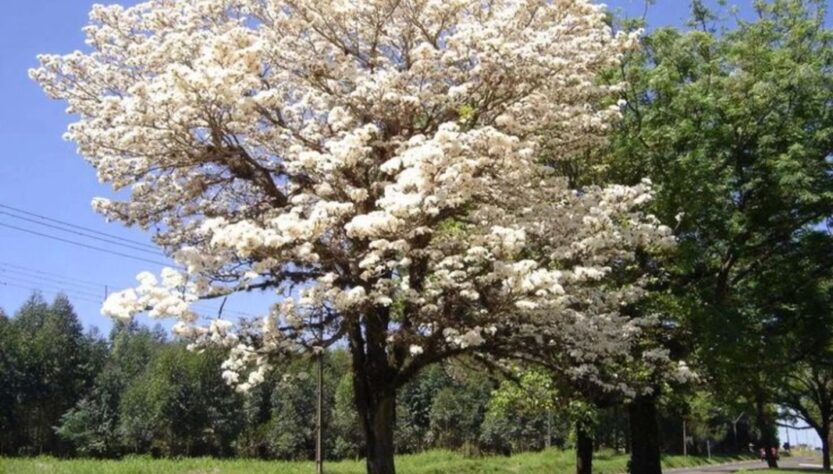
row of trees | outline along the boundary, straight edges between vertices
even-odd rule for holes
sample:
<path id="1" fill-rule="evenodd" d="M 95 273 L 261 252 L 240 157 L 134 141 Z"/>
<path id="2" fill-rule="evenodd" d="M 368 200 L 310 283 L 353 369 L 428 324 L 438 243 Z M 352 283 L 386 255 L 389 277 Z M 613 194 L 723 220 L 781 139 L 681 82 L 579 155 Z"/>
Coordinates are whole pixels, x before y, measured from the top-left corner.
<path id="1" fill-rule="evenodd" d="M 822 0 L 755 1 L 756 19 L 736 19 L 730 29 L 698 0 L 693 0 L 690 30 L 660 29 L 641 37 L 629 32 L 644 24 L 624 22 L 615 36 L 605 10 L 584 0 L 483 2 L 211 0 L 94 9 L 88 35 L 91 53 L 41 57 L 42 67 L 31 72 L 51 96 L 67 101 L 79 118 L 68 134 L 106 182 L 133 190 L 127 201 L 96 200 L 95 207 L 109 218 L 157 230 L 156 241 L 185 268 L 140 275 L 139 287 L 113 294 L 104 312 L 125 321 L 142 312 L 179 319 L 174 331 L 199 347 L 228 349 L 221 377 L 244 392 L 278 384 L 269 369 L 341 344 L 349 355 L 350 383 L 369 473 L 394 474 L 394 455 L 409 418 L 397 415 L 409 402 L 408 388 L 436 369 L 465 361 L 477 372 L 498 371 L 525 390 L 468 389 L 495 413 L 532 407 L 566 408 L 583 474 L 591 471 L 595 427 L 602 413 L 627 412 L 632 473 L 660 473 L 661 411 L 675 405 L 707 438 L 725 436 L 718 428 L 749 420 L 773 467 L 777 409 L 810 422 L 821 435 L 829 468 L 831 315 L 833 243 L 828 227 L 833 211 L 833 50 Z M 257 323 L 202 319 L 189 307 L 195 300 L 260 289 L 274 291 L 280 302 Z M 420 415 L 440 443 L 475 418 L 441 418 L 432 409 Z M 485 413 L 475 442 L 494 447 L 532 443 L 501 439 L 511 428 L 487 429 Z"/>
<path id="2" fill-rule="evenodd" d="M 234 456 L 292 460 L 311 459 L 315 451 L 316 384 L 311 360 L 301 358 L 269 374 L 269 380 L 245 396 L 215 382 L 222 372 L 223 353 L 216 349 L 199 354 L 187 350 L 183 343 L 169 340 L 160 326 L 152 330 L 133 324 L 117 324 L 106 339 L 93 330 L 84 334 L 69 301 L 60 295 L 49 305 L 35 293 L 12 317 L 0 316 L 0 351 L 4 362 L 1 411 L 0 455 L 50 454 L 59 456 L 118 457 L 128 454 L 150 454 L 156 456 Z M 471 369 L 463 360 L 429 367 L 399 392 L 395 440 L 398 452 L 411 453 L 437 448 L 459 450 L 474 454 L 507 454 L 553 447 L 576 446 L 575 418 L 584 416 L 596 447 L 627 452 L 630 444 L 626 413 L 620 408 L 588 412 L 587 407 L 563 402 L 543 372 L 526 372 L 516 380 Z M 324 359 L 324 449 L 329 459 L 360 458 L 364 441 L 353 406 L 349 356 L 345 350 L 331 350 Z M 705 453 L 701 444 L 710 439 L 714 452 L 731 452 L 757 438 L 745 422 L 740 422 L 740 438 L 733 437 L 728 419 L 715 417 L 714 404 L 701 400 L 694 403 L 706 414 L 688 414 L 689 429 L 697 441 L 689 451 Z M 695 398 L 665 400 L 661 410 L 665 453 L 681 453 L 680 434 L 686 406 Z"/>

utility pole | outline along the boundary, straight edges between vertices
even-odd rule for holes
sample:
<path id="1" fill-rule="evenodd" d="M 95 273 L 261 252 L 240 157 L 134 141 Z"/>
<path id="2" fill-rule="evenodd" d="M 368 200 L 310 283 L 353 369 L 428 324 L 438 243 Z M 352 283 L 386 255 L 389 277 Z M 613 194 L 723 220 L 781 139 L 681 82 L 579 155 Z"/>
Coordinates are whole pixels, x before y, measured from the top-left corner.
<path id="1" fill-rule="evenodd" d="M 323 474 L 323 351 L 323 340 L 324 324 L 323 314 L 319 316 L 318 341 L 318 345 L 316 348 L 317 370 L 317 405 L 316 409 L 317 413 L 316 421 L 317 425 L 316 452 L 316 474 Z"/>
<path id="2" fill-rule="evenodd" d="M 547 449 L 551 447 L 552 431 L 552 413 L 549 408 L 547 411 L 547 425 L 546 423 L 547 431 L 545 443 L 545 446 Z"/>
<path id="3" fill-rule="evenodd" d="M 686 421 L 684 417 L 683 419 L 683 425 L 682 423 L 683 431 L 683 453 L 684 457 L 687 457 L 687 438 Z"/>
<path id="4" fill-rule="evenodd" d="M 735 447 L 736 452 L 740 452 L 739 448 L 738 439 L 737 429 L 737 425 L 740 420 L 745 414 L 745 412 L 743 412 L 740 414 L 734 419 L 732 424 L 733 428 Z"/>

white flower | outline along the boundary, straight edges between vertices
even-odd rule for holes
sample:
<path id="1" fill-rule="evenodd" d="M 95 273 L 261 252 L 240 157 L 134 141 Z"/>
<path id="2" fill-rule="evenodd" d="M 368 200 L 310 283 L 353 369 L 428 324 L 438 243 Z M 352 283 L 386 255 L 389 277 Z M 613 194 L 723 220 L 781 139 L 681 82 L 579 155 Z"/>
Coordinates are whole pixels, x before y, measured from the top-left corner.
<path id="1" fill-rule="evenodd" d="M 654 196 L 651 185 L 572 188 L 541 166 L 541 153 L 560 159 L 582 160 L 588 150 L 603 144 L 623 105 L 606 105 L 622 85 L 599 80 L 638 40 L 633 34 L 612 35 L 603 7 L 587 0 L 482 2 L 478 0 L 391 2 L 295 0 L 145 1 L 129 8 L 93 6 L 85 51 L 62 56 L 44 55 L 31 75 L 52 98 L 65 100 L 74 120 L 66 135 L 96 170 L 99 180 L 124 191 L 112 199 L 96 199 L 92 207 L 109 219 L 156 231 L 154 238 L 183 268 L 165 268 L 159 277 L 143 272 L 135 288 L 111 294 L 101 312 L 124 320 L 141 313 L 178 320 L 173 329 L 196 349 L 215 344 L 229 349 L 223 377 L 245 391 L 262 382 L 269 360 L 321 345 L 312 324 L 325 314 L 328 335 L 345 337 L 342 329 L 355 326 L 363 335 L 382 316 L 380 341 L 412 341 L 443 330 L 437 344 L 410 347 L 408 352 L 489 349 L 517 338 L 528 341 L 527 351 L 562 356 L 565 375 L 590 379 L 607 391 L 621 388 L 605 378 L 621 359 L 667 369 L 669 361 L 653 353 L 633 358 L 642 327 L 623 320 L 619 310 L 644 295 L 643 281 L 607 280 L 610 266 L 632 262 L 636 248 L 660 251 L 673 243 L 670 230 L 638 208 Z M 200 299 L 256 289 L 267 286 L 279 303 L 247 325 L 216 319 L 202 324 L 192 305 Z M 381 9 L 385 17 L 383 32 L 377 26 Z"/>
<path id="2" fill-rule="evenodd" d="M 138 300 L 136 293 L 133 289 L 128 289 L 121 291 L 112 293 L 106 299 L 101 310 L 102 314 L 115 318 L 123 320 L 130 320 L 135 314 L 143 309 Z"/>
<path id="3" fill-rule="evenodd" d="M 238 382 L 239 378 L 239 373 L 230 370 L 226 370 L 222 372 L 222 377 L 226 382 L 227 384 L 232 385 L 236 384 Z"/>

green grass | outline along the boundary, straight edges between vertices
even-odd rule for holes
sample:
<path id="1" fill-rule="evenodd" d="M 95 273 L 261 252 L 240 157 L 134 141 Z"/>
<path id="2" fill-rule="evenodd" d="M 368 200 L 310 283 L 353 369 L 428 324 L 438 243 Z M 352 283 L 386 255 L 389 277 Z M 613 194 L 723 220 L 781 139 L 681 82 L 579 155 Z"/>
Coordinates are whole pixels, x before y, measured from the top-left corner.
<path id="1" fill-rule="evenodd" d="M 275 474 L 307 474 L 314 471 L 311 462 L 290 462 L 247 460 L 223 460 L 208 458 L 198 458 L 171 460 L 135 456 L 117 460 L 93 460 L 85 459 L 63 460 L 49 457 L 0 459 L 0 474 L 88 474 Z M 446 473 L 463 474 L 508 474 L 512 473 L 535 474 L 567 473 L 574 472 L 574 455 L 572 451 L 553 450 L 520 454 L 510 457 L 495 457 L 467 458 L 457 453 L 437 450 L 424 453 L 397 457 L 397 471 L 402 474 L 442 474 Z M 594 459 L 594 473 L 603 474 L 624 473 L 627 463 L 627 456 L 610 452 L 599 452 Z M 325 466 L 325 472 L 332 474 L 364 474 L 364 464 L 360 461 L 329 462 Z M 708 463 L 707 459 L 695 457 L 669 456 L 662 459 L 665 467 L 682 467 Z M 713 457 L 710 463 L 720 463 L 749 458 L 726 457 Z"/>

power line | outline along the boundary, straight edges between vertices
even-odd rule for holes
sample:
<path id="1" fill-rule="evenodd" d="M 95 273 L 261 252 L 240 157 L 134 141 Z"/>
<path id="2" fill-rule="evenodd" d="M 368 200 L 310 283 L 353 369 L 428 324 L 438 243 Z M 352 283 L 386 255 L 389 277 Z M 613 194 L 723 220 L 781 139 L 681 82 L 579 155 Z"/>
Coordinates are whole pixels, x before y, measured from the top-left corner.
<path id="1" fill-rule="evenodd" d="M 55 282 L 59 284 L 73 285 L 87 291 L 94 289 L 118 288 L 119 285 L 110 284 L 85 280 L 23 266 L 2 261 L 0 261 L 0 273 L 10 272 L 19 274 L 26 278 L 31 278 L 42 279 Z M 239 316 L 252 317 L 253 315 L 226 306 L 223 312 Z M 216 313 L 217 309 L 204 304 L 200 305 L 192 304 L 192 308 L 203 311 L 207 313 Z M 20 278 L 16 275 L 10 275 L 9 278 Z"/>
<path id="2" fill-rule="evenodd" d="M 0 286 L 2 286 L 24 290 L 30 291 L 42 291 L 54 295 L 62 294 L 63 292 L 59 290 L 58 291 L 52 290 L 43 290 L 39 288 L 33 288 L 28 286 L 18 285 L 13 283 L 0 280 Z M 96 304 L 100 304 L 100 301 L 97 301 L 83 297 L 77 296 L 72 296 L 73 300 Z"/>
<path id="3" fill-rule="evenodd" d="M 0 261 L 0 267 L 3 266 L 41 275 L 46 275 L 82 283 L 98 288 L 108 286 L 107 284 L 80 279 L 76 277 L 71 277 L 57 273 L 49 272 L 11 263 L 10 262 Z"/>
<path id="4" fill-rule="evenodd" d="M 4 275 L 0 274 L 0 282 L 5 282 L 13 286 L 24 289 L 29 289 L 35 291 L 45 291 L 53 293 L 63 293 L 70 297 L 81 299 L 85 301 L 101 305 L 104 300 L 103 294 L 96 294 L 86 291 L 65 287 L 60 284 L 32 280 L 15 275 Z M 193 308 L 208 313 L 217 313 L 216 309 L 200 305 L 189 305 Z M 236 316 L 252 316 L 249 314 L 227 308 L 223 311 L 228 314 L 232 314 Z"/>
<path id="5" fill-rule="evenodd" d="M 157 247 L 148 244 L 102 232 L 61 220 L 28 211 L 12 206 L 0 203 L 0 210 L 0 214 L 59 231 L 69 233 L 113 245 L 121 246 L 133 251 L 146 252 L 162 256 Z M 0 227 L 3 227 L 92 250 L 134 260 L 150 263 L 155 265 L 179 267 L 171 263 L 166 263 L 136 255 L 102 247 L 48 233 L 14 225 L 8 223 L 0 222 Z M 6 270 L 32 278 L 36 277 L 26 273 L 35 273 L 39 279 L 55 282 L 64 285 L 72 285 L 84 289 L 88 286 L 107 288 L 115 288 L 119 286 L 85 280 L 4 262 L 0 262 L 0 267 L 4 266 L 16 269 L 18 271 Z M 225 312 L 245 317 L 252 317 L 251 314 L 229 308 L 225 308 Z M 193 308 L 208 312 L 218 311 L 205 305 L 192 305 Z M 18 213 L 48 222 L 53 222 L 60 225 L 52 225 L 33 219 L 13 214 Z M 62 226 L 80 230 L 78 231 L 65 229 Z M 1 209 L 13 211 L 13 213 L 8 212 Z"/>
<path id="6" fill-rule="evenodd" d="M 75 293 L 79 295 L 103 300 L 103 294 L 94 293 L 91 291 L 86 291 L 68 288 L 61 285 L 47 282 L 43 282 L 13 275 L 4 275 L 0 277 L 5 281 L 11 281 L 15 283 L 28 284 L 50 287 L 63 291 Z"/>
<path id="7" fill-rule="evenodd" d="M 21 220 L 38 225 L 60 231 L 103 242 L 112 245 L 120 246 L 134 251 L 143 252 L 159 256 L 165 256 L 157 249 L 153 250 L 119 242 L 114 239 L 98 237 L 89 233 L 73 230 L 65 229 L 59 226 L 41 222 L 35 219 L 19 216 L 0 210 L 0 215 L 4 215 L 12 218 Z"/>
<path id="8" fill-rule="evenodd" d="M 226 314 L 231 314 L 240 317 L 254 317 L 254 315 L 225 307 L 224 306 L 223 313 Z M 192 308 L 206 312 L 217 313 L 219 310 L 219 308 L 211 308 L 207 306 L 203 305 L 191 305 Z"/>
<path id="9" fill-rule="evenodd" d="M 101 305 L 101 301 L 88 296 L 84 296 L 79 294 L 73 294 L 63 289 L 49 288 L 44 288 L 39 285 L 34 286 L 30 283 L 11 280 L 0 280 L 0 285 L 10 287 L 31 291 L 41 291 L 57 295 L 58 294 L 63 294 L 73 299 Z"/>
<path id="10" fill-rule="evenodd" d="M 72 301 L 81 301 L 97 305 L 101 305 L 102 301 L 93 299 L 89 297 L 83 296 L 78 294 L 74 294 L 63 289 L 45 289 L 40 286 L 28 286 L 25 282 L 21 284 L 12 280 L 6 281 L 0 279 L 0 286 L 25 290 L 31 292 L 35 291 L 48 294 L 55 296 L 62 294 L 68 297 Z"/>
<path id="11" fill-rule="evenodd" d="M 8 268 L 0 264 L 0 273 L 8 273 L 22 276 L 28 278 L 35 278 L 39 280 L 44 280 L 60 284 L 70 285 L 88 291 L 94 288 L 97 289 L 107 285 L 98 286 L 100 285 L 91 285 L 83 283 L 77 283 L 69 280 L 43 275 L 33 274 L 34 272 L 25 271 L 12 268 Z"/>
<path id="12" fill-rule="evenodd" d="M 0 203 L 0 208 L 2 208 L 26 215 L 72 228 L 80 230 L 101 236 L 148 248 L 159 251 L 157 247 L 146 243 L 106 233 L 68 222 L 45 216 L 18 208 Z"/>
<path id="13" fill-rule="evenodd" d="M 20 227 L 0 222 L 0 227 L 4 227 L 27 233 L 62 242 L 93 250 L 143 262 L 164 266 L 172 266 L 171 264 L 152 260 L 137 256 L 127 254 L 116 251 L 95 246 L 67 239 Z"/>

